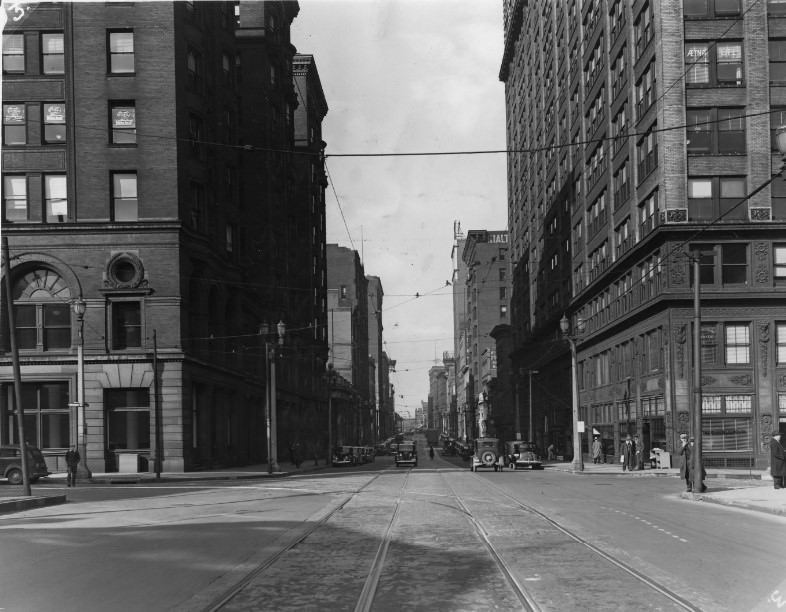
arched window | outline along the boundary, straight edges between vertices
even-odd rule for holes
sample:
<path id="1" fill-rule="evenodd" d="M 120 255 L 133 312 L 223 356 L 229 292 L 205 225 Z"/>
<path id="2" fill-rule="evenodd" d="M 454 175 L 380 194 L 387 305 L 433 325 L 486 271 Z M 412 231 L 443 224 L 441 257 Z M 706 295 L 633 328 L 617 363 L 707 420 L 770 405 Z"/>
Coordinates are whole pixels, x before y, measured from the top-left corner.
<path id="1" fill-rule="evenodd" d="M 71 319 L 71 292 L 64 279 L 55 271 L 44 268 L 38 268 L 27 273 L 17 279 L 14 285 L 13 294 L 17 345 L 20 350 L 45 351 L 67 349 L 72 346 Z"/>

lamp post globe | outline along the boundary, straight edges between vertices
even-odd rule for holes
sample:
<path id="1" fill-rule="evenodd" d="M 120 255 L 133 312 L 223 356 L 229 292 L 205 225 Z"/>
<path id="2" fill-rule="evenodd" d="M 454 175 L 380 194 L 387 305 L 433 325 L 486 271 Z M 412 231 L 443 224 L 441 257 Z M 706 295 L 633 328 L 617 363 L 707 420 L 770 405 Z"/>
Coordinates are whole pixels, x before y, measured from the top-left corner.
<path id="1" fill-rule="evenodd" d="M 783 125 L 776 128 L 775 133 L 775 137 L 776 143 L 778 150 L 782 156 L 786 156 L 786 125 Z"/>

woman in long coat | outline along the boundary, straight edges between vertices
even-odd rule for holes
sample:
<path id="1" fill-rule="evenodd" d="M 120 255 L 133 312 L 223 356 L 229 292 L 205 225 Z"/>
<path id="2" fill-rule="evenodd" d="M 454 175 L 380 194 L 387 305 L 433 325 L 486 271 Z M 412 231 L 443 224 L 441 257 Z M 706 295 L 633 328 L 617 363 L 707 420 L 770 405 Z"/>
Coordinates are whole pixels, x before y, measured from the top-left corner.
<path id="1" fill-rule="evenodd" d="M 680 442 L 681 446 L 680 453 L 681 458 L 680 471 L 680 477 L 686 482 L 686 489 L 688 492 L 692 491 L 692 486 L 690 474 L 690 470 L 691 448 L 688 443 L 688 439 L 687 434 L 680 434 Z"/>

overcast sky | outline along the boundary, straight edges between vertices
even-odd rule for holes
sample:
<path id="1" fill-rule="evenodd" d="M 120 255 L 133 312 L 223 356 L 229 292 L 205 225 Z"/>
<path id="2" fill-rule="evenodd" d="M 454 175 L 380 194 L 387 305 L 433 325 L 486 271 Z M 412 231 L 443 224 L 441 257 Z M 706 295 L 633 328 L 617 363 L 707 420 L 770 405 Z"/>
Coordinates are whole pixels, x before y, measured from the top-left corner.
<path id="1" fill-rule="evenodd" d="M 452 272 L 453 221 L 460 221 L 463 232 L 473 229 L 506 230 L 506 163 L 505 154 L 414 157 L 339 157 L 343 154 L 505 150 L 504 86 L 498 79 L 503 47 L 502 0 L 300 0 L 300 12 L 292 26 L 292 42 L 300 53 L 313 54 L 330 111 L 322 125 L 331 184 L 327 191 L 327 240 L 361 252 L 366 274 L 380 277 L 385 295 L 383 313 L 385 350 L 398 363 L 391 379 L 396 389 L 396 410 L 405 417 L 429 397 L 428 370 L 447 351 L 453 352 L 452 292 L 445 284 Z"/>

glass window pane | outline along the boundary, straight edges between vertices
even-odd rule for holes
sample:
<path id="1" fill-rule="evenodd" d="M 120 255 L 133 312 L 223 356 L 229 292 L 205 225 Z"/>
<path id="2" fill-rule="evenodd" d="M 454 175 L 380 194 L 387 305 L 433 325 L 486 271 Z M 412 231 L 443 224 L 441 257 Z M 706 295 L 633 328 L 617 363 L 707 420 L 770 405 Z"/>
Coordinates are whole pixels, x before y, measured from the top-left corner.
<path id="1" fill-rule="evenodd" d="M 745 183 L 744 179 L 730 179 L 722 178 L 720 181 L 720 197 L 725 198 L 741 198 L 745 196 Z"/>
<path id="2" fill-rule="evenodd" d="M 45 54 L 64 54 L 64 37 L 62 33 L 44 33 L 42 36 L 42 48 Z"/>
<path id="3" fill-rule="evenodd" d="M 136 175 L 116 175 L 114 177 L 115 195 L 118 197 L 129 198 L 137 198 L 137 180 Z"/>
<path id="4" fill-rule="evenodd" d="M 689 198 L 712 198 L 712 180 L 694 179 L 689 179 Z"/>
<path id="5" fill-rule="evenodd" d="M 110 35 L 110 52 L 115 53 L 134 53 L 134 37 L 133 32 L 112 32 Z"/>
<path id="6" fill-rule="evenodd" d="M 58 413 L 42 413 L 41 418 L 42 432 L 40 449 L 66 448 L 70 446 L 70 420 L 68 412 L 62 412 Z"/>
<path id="7" fill-rule="evenodd" d="M 689 44 L 685 46 L 685 62 L 687 71 L 686 78 L 686 82 L 700 84 L 705 83 L 709 83 L 709 73 L 708 46 L 705 44 Z"/>

